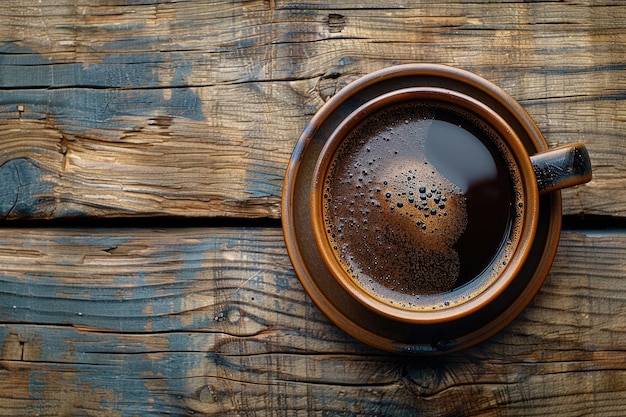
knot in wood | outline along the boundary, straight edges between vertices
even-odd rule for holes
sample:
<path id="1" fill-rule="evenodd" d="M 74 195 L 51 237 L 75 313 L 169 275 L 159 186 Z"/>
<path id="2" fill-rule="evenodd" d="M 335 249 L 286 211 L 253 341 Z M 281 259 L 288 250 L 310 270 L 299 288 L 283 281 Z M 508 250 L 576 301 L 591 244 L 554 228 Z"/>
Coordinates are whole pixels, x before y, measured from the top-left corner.
<path id="1" fill-rule="evenodd" d="M 216 401 L 216 395 L 213 388 L 209 385 L 205 385 L 199 389 L 197 393 L 197 397 L 200 402 L 209 404 L 217 402 Z"/>
<path id="2" fill-rule="evenodd" d="M 429 396 L 434 395 L 446 388 L 444 385 L 446 370 L 440 363 L 429 363 L 420 361 L 406 364 L 403 370 L 403 374 L 404 380 L 410 390 L 420 396 Z"/>

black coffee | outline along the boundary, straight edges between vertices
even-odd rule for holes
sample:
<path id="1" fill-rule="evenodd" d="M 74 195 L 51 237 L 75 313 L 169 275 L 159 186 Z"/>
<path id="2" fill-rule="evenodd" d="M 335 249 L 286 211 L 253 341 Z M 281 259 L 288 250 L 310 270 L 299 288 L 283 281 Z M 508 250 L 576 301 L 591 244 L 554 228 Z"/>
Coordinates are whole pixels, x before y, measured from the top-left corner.
<path id="1" fill-rule="evenodd" d="M 334 156 L 325 180 L 324 217 L 330 241 L 342 265 L 363 288 L 382 299 L 408 307 L 419 307 L 421 300 L 431 295 L 449 293 L 478 283 L 507 260 L 507 244 L 519 220 L 519 174 L 510 154 L 496 132 L 473 116 L 444 104 L 413 103 L 393 106 L 368 117 L 349 134 Z"/>

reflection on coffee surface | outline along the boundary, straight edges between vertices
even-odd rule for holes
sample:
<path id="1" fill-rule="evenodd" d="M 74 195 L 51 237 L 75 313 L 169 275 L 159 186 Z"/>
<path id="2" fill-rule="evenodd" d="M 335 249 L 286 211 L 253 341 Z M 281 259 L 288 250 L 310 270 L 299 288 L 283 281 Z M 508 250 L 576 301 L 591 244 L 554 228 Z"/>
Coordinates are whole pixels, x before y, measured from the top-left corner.
<path id="1" fill-rule="evenodd" d="M 324 193 L 324 218 L 330 242 L 340 262 L 360 286 L 382 299 L 408 307 L 416 307 L 421 297 L 451 292 L 494 272 L 493 260 L 497 257 L 500 265 L 506 263 L 507 243 L 517 228 L 521 198 L 516 190 L 519 174 L 510 154 L 491 128 L 470 115 L 444 104 L 412 103 L 393 106 L 368 117 L 350 132 L 335 154 L 326 175 Z"/>

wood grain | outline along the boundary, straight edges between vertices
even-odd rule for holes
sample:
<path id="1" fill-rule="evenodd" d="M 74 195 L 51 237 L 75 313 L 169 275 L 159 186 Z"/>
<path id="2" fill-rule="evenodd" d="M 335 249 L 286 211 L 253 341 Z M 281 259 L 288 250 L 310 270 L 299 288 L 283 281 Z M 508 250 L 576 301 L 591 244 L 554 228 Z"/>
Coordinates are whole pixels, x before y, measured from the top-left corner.
<path id="1" fill-rule="evenodd" d="M 432 5 L 402 1 L 380 3 L 347 1 L 338 6 L 325 0 L 301 2 L 263 1 L 125 2 L 8 0 L 0 3 L 0 218 L 56 218 L 76 216 L 143 216 L 280 217 L 280 197 L 283 175 L 292 150 L 304 126 L 319 107 L 339 89 L 360 76 L 383 67 L 409 62 L 434 62 L 457 66 L 474 72 L 503 87 L 525 107 L 553 145 L 577 141 L 587 142 L 593 162 L 594 180 L 589 184 L 565 191 L 565 214 L 621 216 L 626 215 L 623 123 L 626 118 L 626 6 L 619 2 L 509 2 L 495 3 L 448 1 Z"/>
<path id="2" fill-rule="evenodd" d="M 510 326 L 484 343 L 461 353 L 430 359 L 405 358 L 376 351 L 350 338 L 329 322 L 306 296 L 291 268 L 279 228 L 232 228 L 185 229 L 0 229 L 0 416 L 72 415 L 92 416 L 179 415 L 420 415 L 568 415 L 621 416 L 626 413 L 626 291 L 622 282 L 626 272 L 626 234 L 619 232 L 564 233 L 550 276 L 533 302 Z"/>
<path id="3" fill-rule="evenodd" d="M 441 2 L 326 0 L 176 1 L 164 0 L 6 0 L 0 3 L 0 219 L 43 219 L 40 223 L 2 222 L 0 230 L 0 416 L 270 416 L 444 415 L 451 416 L 626 416 L 626 232 L 619 228 L 626 214 L 624 159 L 626 152 L 626 3 L 611 0 L 566 2 L 541 1 Z M 402 357 L 378 351 L 349 337 L 327 319 L 307 297 L 292 269 L 279 227 L 243 227 L 277 222 L 244 221 L 253 218 L 279 219 L 283 176 L 295 143 L 309 119 L 337 91 L 362 75 L 392 65 L 417 62 L 443 63 L 470 70 L 504 88 L 529 112 L 552 146 L 578 141 L 588 144 L 595 172 L 592 182 L 563 192 L 567 224 L 588 229 L 564 231 L 549 278 L 529 307 L 503 331 L 467 351 L 429 359 Z M 108 218 L 145 217 L 142 227 Z M 47 219 L 87 217 L 78 227 L 71 221 L 50 224 Z M 593 217 L 599 230 L 590 230 L 587 220 L 578 223 L 570 216 Z M 174 223 L 162 216 L 184 217 Z M 231 227 L 217 227 L 225 217 Z"/>

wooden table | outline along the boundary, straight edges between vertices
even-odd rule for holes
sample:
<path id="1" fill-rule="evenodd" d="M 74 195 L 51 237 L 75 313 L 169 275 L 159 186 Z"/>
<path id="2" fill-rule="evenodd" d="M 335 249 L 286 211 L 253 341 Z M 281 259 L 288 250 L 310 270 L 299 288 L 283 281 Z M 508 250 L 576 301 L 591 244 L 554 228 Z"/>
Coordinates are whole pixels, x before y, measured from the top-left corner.
<path id="1" fill-rule="evenodd" d="M 311 0 L 295 3 L 278 0 L 238 1 L 6 0 L 0 4 L 0 217 L 0 416 L 297 415 L 490 415 L 626 416 L 626 45 L 626 3 L 616 0 L 569 2 L 478 2 L 342 1 Z M 304 293 L 287 256 L 280 225 L 281 182 L 293 148 L 308 119 L 339 89 L 366 73 L 396 64 L 417 62 L 443 63 L 470 70 L 503 87 L 525 107 L 553 145 L 583 140 L 590 150 L 594 172 L 593 182 L 564 191 L 564 229 L 555 263 L 537 298 L 510 326 L 487 341 L 465 351 L 436 358 L 401 357 L 378 351 L 354 340 L 328 321 Z"/>

